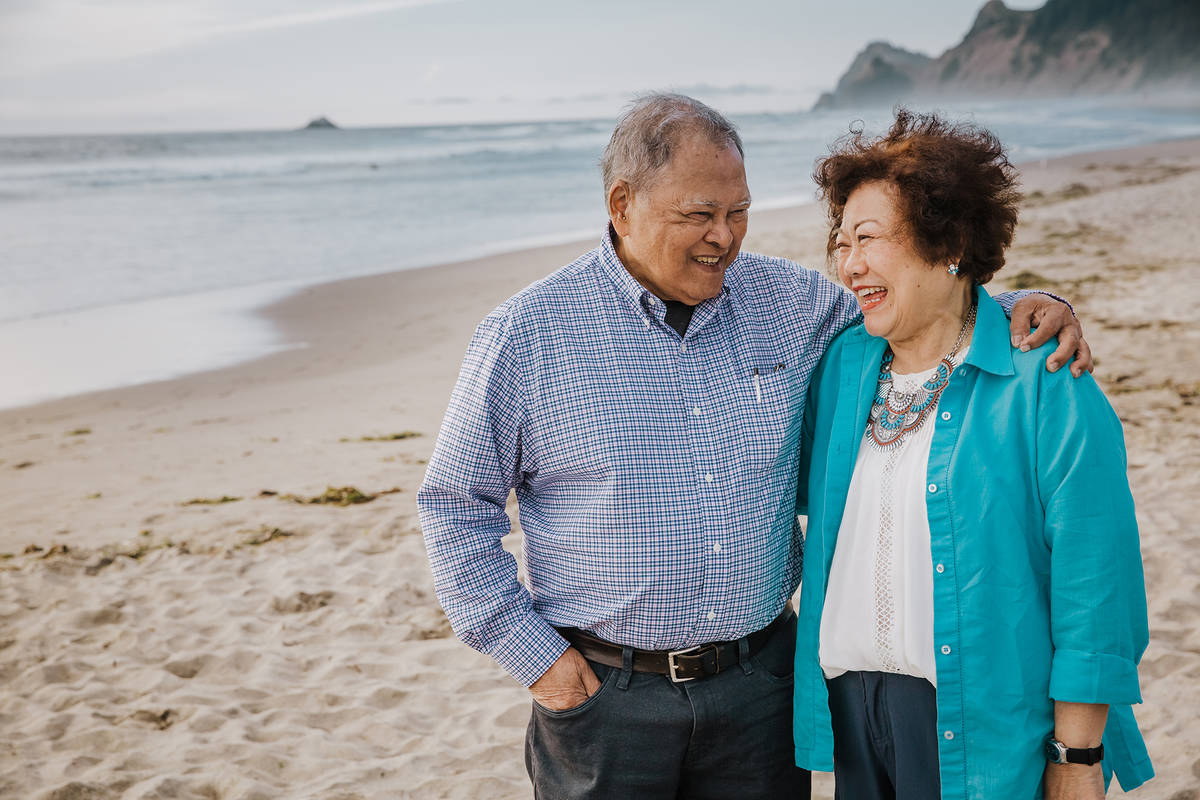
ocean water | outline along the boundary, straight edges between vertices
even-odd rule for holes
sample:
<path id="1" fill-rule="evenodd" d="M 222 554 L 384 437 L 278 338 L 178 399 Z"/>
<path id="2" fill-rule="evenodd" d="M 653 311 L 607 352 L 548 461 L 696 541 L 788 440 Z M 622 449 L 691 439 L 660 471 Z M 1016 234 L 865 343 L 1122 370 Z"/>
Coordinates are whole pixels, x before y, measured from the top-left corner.
<path id="1" fill-rule="evenodd" d="M 0 138 L 0 407 L 176 376 L 240 361 L 304 342 L 287 342 L 253 311 L 301 285 L 439 263 L 557 241 L 600 236 L 605 218 L 597 163 L 613 121 L 596 120 L 374 129 Z M 950 116 L 972 119 L 998 132 L 1016 162 L 1200 134 L 1200 110 L 1121 109 L 1095 103 L 1058 101 L 945 108 Z M 746 144 L 748 178 L 757 209 L 812 201 L 812 163 L 857 118 L 871 131 L 887 126 L 889 109 L 735 116 Z"/>

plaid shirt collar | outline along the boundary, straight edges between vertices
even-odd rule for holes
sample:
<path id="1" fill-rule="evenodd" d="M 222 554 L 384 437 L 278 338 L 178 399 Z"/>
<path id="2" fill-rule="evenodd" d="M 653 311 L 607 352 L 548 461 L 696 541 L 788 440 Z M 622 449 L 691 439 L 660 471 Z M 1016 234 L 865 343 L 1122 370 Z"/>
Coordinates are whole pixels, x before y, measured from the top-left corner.
<path id="1" fill-rule="evenodd" d="M 615 232 L 609 223 L 602 238 L 599 261 L 601 270 L 612 281 L 620 296 L 624 298 L 642 314 L 648 314 L 661 323 L 665 320 L 666 307 L 663 301 L 636 280 L 618 256 L 614 244 Z M 688 329 L 689 333 L 700 328 L 717 314 L 718 310 L 730 293 L 728 269 L 720 295 L 702 302 L 697 306 Z M 741 254 L 729 268 L 733 269 L 741 259 Z"/>

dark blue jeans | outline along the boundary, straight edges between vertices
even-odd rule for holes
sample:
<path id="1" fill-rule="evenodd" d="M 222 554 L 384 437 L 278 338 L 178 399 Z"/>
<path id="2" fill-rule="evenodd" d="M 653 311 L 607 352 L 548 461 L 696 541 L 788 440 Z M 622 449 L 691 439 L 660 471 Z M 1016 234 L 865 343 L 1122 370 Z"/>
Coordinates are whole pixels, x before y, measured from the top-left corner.
<path id="1" fill-rule="evenodd" d="M 911 676 L 876 672 L 848 672 L 827 682 L 834 737 L 835 799 L 840 800 L 940 800 L 940 787 L 937 732 L 936 691 L 929 681 Z"/>
<path id="2" fill-rule="evenodd" d="M 578 798 L 620 798 L 624 800 L 730 800 L 807 800 L 810 795 L 810 774 L 794 766 L 794 750 L 791 732 L 795 619 L 791 618 L 754 657 L 719 674 L 691 682 L 674 684 L 665 676 L 630 671 L 591 663 L 602 683 L 600 689 L 579 707 L 555 713 L 535 704 L 526 735 L 526 763 L 538 800 L 574 800 Z"/>

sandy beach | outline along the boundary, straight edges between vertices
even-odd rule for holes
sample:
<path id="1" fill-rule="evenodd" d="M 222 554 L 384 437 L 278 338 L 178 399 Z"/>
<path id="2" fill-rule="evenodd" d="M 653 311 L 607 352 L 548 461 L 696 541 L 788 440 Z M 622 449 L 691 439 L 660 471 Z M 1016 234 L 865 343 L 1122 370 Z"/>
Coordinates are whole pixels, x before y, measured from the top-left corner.
<path id="1" fill-rule="evenodd" d="M 0 412 L 0 774 L 0 798 L 71 800 L 186 798 L 214 800 L 531 797 L 521 753 L 529 695 L 491 661 L 455 640 L 434 596 L 413 501 L 465 348 L 477 321 L 509 295 L 596 245 L 590 241 L 316 286 L 264 310 L 296 348 L 228 369 Z M 1188 522 L 1200 509 L 1200 143 L 1193 140 L 1062 158 L 1021 168 L 1027 197 L 1015 245 L 995 285 L 1051 288 L 1073 300 L 1098 361 L 1096 374 L 1124 422 L 1131 480 L 1138 508 L 1151 618 L 1151 644 L 1140 667 L 1145 704 L 1137 709 L 1159 777 L 1131 796 L 1151 800 L 1200 800 L 1200 532 Z M 754 214 L 744 248 L 823 266 L 824 225 L 815 205 Z M 831 797 L 831 779 L 819 775 L 815 797 Z M 505 543 L 519 553 L 519 528 Z"/>

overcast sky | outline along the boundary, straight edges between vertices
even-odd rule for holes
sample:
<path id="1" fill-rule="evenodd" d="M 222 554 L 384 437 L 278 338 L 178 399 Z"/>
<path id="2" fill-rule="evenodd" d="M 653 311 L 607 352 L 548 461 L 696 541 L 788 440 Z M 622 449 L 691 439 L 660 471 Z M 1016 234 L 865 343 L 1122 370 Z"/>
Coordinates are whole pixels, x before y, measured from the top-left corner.
<path id="1" fill-rule="evenodd" d="M 833 84 L 865 43 L 878 39 L 935 55 L 960 41 L 983 0 L 926 0 L 911 5 L 889 0 L 740 0 L 679 2 L 551 0 L 0 0 L 0 134 L 291 128 L 322 114 L 345 126 L 401 125 L 448 122 L 610 116 L 638 90 L 673 88 L 692 93 L 726 112 L 804 109 Z M 1016 0 L 1010 7 L 1038 7 L 1043 0 Z"/>

